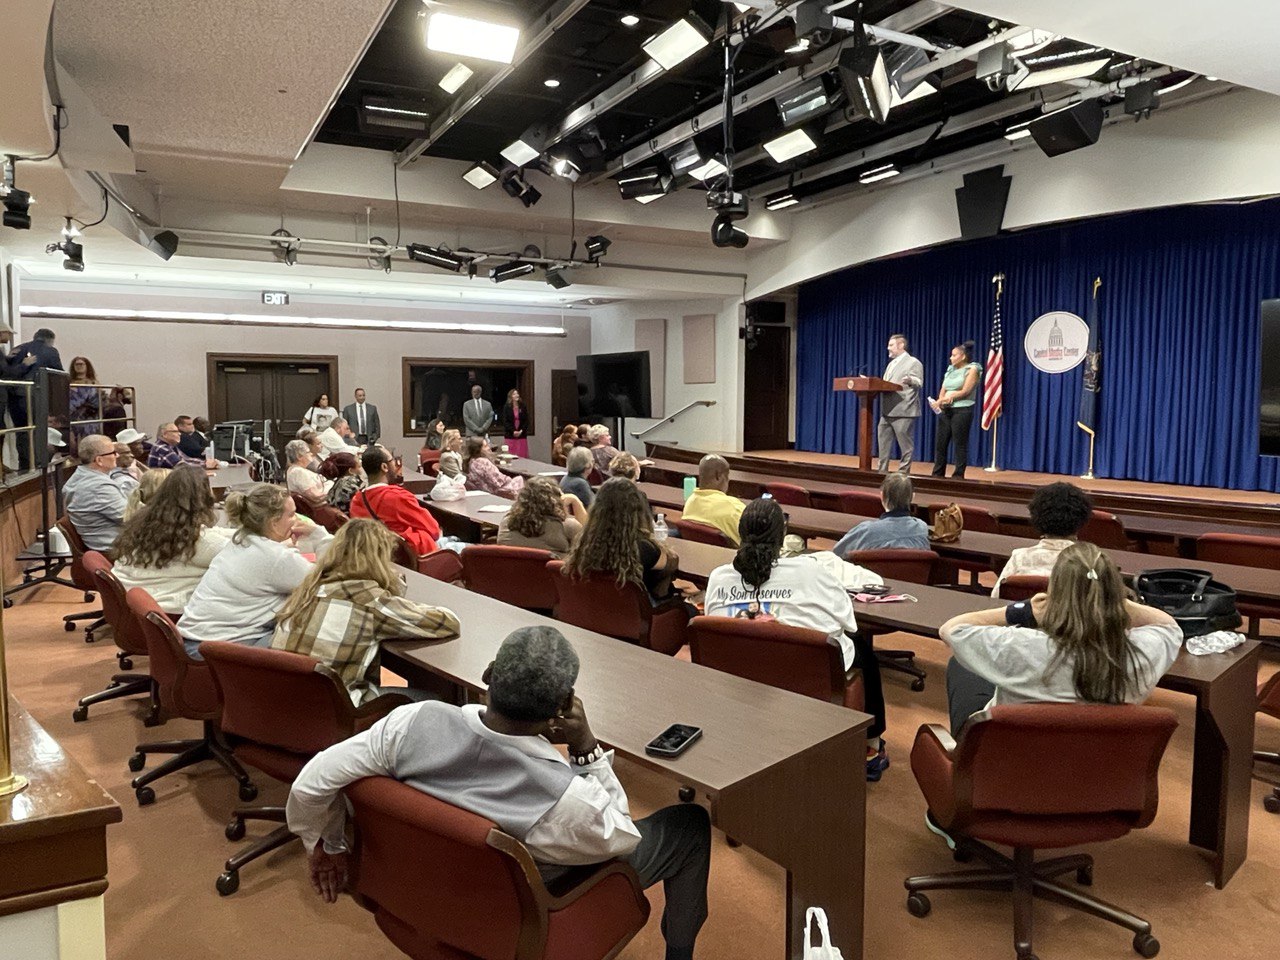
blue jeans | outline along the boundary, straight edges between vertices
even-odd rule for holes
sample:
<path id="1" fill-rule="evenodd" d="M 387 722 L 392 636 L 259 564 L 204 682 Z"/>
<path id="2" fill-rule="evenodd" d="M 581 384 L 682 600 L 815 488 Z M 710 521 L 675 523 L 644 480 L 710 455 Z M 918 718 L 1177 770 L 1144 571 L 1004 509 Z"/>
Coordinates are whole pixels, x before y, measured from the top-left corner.
<path id="1" fill-rule="evenodd" d="M 274 624 L 266 633 L 258 637 L 235 642 L 248 646 L 259 648 L 269 648 L 274 634 Z M 183 641 L 186 652 L 193 660 L 204 660 L 198 650 L 201 641 L 184 637 Z"/>

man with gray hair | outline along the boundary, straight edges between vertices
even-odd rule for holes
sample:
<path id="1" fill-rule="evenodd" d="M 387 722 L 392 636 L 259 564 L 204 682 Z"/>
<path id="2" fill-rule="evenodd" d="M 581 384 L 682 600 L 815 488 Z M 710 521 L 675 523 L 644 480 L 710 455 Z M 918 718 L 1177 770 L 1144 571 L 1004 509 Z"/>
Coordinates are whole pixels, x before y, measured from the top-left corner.
<path id="1" fill-rule="evenodd" d="M 327 902 L 335 902 L 347 879 L 348 859 L 342 789 L 365 776 L 388 776 L 491 821 L 524 844 L 548 881 L 562 875 L 567 868 L 622 857 L 634 867 L 644 887 L 664 880 L 666 906 L 662 922 L 667 960 L 692 960 L 695 938 L 707 915 L 706 893 L 710 859 L 710 822 L 706 810 L 694 803 L 667 807 L 642 820 L 632 821 L 626 796 L 612 769 L 612 756 L 593 737 L 581 701 L 573 694 L 580 660 L 566 638 L 552 626 L 518 628 L 507 637 L 482 677 L 488 686 L 487 705 L 471 704 L 461 707 L 433 701 L 400 707 L 363 733 L 321 752 L 306 765 L 292 786 L 286 808 L 288 827 L 307 847 L 312 886 Z M 553 745 L 566 744 L 570 758 L 566 760 Z"/>
<path id="2" fill-rule="evenodd" d="M 697 522 L 716 527 L 735 547 L 740 543 L 739 522 L 746 504 L 741 500 L 728 495 L 730 472 L 729 464 L 724 458 L 714 454 L 708 454 L 699 462 L 697 486 L 685 504 L 682 514 L 684 520 Z"/>
<path id="3" fill-rule="evenodd" d="M 899 472 L 909 474 L 914 448 L 914 431 L 921 412 L 919 395 L 924 373 L 921 361 L 907 353 L 907 340 L 904 334 L 896 333 L 890 336 L 887 346 L 890 359 L 882 379 L 900 384 L 902 388 L 899 392 L 883 393 L 880 398 L 880 415 L 877 432 L 880 472 L 888 473 L 893 443 L 897 441 L 900 454 Z"/>
<path id="4" fill-rule="evenodd" d="M 62 489 L 67 515 L 89 549 L 104 552 L 113 547 L 122 526 L 129 493 L 138 483 L 126 475 L 111 477 L 117 465 L 116 442 L 101 434 L 90 434 L 80 440 L 78 450 L 81 463 Z"/>
<path id="5" fill-rule="evenodd" d="M 880 518 L 865 521 L 852 528 L 833 548 L 833 552 L 843 558 L 848 552 L 879 549 L 929 549 L 927 523 L 911 514 L 913 484 L 909 477 L 899 472 L 885 478 L 881 486 L 881 500 L 885 510 Z"/>

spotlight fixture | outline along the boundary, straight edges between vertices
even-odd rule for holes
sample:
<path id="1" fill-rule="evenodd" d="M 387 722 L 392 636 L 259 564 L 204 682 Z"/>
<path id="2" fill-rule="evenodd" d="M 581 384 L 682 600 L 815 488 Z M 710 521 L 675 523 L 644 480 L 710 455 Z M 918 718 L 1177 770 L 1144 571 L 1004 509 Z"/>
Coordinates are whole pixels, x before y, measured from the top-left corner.
<path id="1" fill-rule="evenodd" d="M 510 196 L 520 200 L 526 208 L 534 206 L 541 198 L 541 193 L 523 178 L 518 171 L 511 171 L 501 180 L 504 191 Z"/>
<path id="2" fill-rule="evenodd" d="M 606 254 L 612 242 L 608 237 L 601 235 L 587 236 L 584 244 L 588 259 L 591 263 L 598 263 L 601 258 Z"/>
<path id="3" fill-rule="evenodd" d="M 568 268 L 564 266 L 553 266 L 547 268 L 545 276 L 546 283 L 555 289 L 563 289 L 571 285 L 572 282 Z"/>
<path id="4" fill-rule="evenodd" d="M 691 56 L 709 45 L 720 17 L 721 0 L 693 0 L 686 15 L 658 34 L 646 41 L 642 46 L 642 50 L 665 70 L 671 70 Z"/>
<path id="5" fill-rule="evenodd" d="M 764 143 L 763 147 L 773 160 L 778 163 L 784 163 L 794 158 L 817 149 L 817 143 L 805 128 L 798 128 Z"/>
<path id="6" fill-rule="evenodd" d="M 531 128 L 501 151 L 501 155 L 516 167 L 522 167 L 537 159 L 541 154 L 545 141 L 545 132 L 538 129 Z"/>
<path id="7" fill-rule="evenodd" d="M 724 173 L 726 169 L 723 159 L 715 154 L 716 145 L 709 134 L 700 134 L 668 151 L 664 155 L 674 175 L 686 174 L 700 181 L 705 181 Z"/>
<path id="8" fill-rule="evenodd" d="M 799 203 L 799 199 L 790 191 L 784 192 L 772 195 L 766 198 L 765 205 L 768 210 L 773 211 L 784 209 L 795 205 Z"/>
<path id="9" fill-rule="evenodd" d="M 641 197 L 660 196 L 670 192 L 674 185 L 674 175 L 668 162 L 664 158 L 651 165 L 624 172 L 617 179 L 620 194 L 623 199 L 637 199 Z"/>
<path id="10" fill-rule="evenodd" d="M 482 161 L 471 166 L 463 175 L 463 179 L 477 189 L 483 189 L 491 185 L 499 179 L 499 174 L 496 168 L 487 162 Z"/>
<path id="11" fill-rule="evenodd" d="M 289 231 L 281 227 L 270 235 L 282 239 L 272 240 L 277 260 L 290 267 L 296 265 L 299 246 Z"/>
<path id="12" fill-rule="evenodd" d="M 6 157 L 3 167 L 3 177 L 0 181 L 0 196 L 4 204 L 3 225 L 16 229 L 30 229 L 31 223 L 29 208 L 35 201 L 29 192 L 18 189 L 15 185 L 15 165 L 13 157 Z"/>
<path id="13" fill-rule="evenodd" d="M 744 248 L 748 245 L 749 237 L 745 231 L 735 225 L 734 221 L 727 215 L 722 214 L 715 218 L 711 230 L 711 238 L 714 246 L 723 248 L 727 247 Z"/>
<path id="14" fill-rule="evenodd" d="M 446 247 L 435 247 L 419 244 L 409 244 L 406 248 L 406 252 L 410 260 L 457 273 L 469 262 L 468 258 L 459 256 L 451 251 Z"/>
<path id="15" fill-rule="evenodd" d="M 870 169 L 859 174 L 859 182 L 863 184 L 868 184 L 898 176 L 901 172 L 894 164 L 890 163 Z"/>
<path id="16" fill-rule="evenodd" d="M 892 92 L 883 56 L 879 47 L 860 41 L 861 33 L 854 46 L 842 52 L 837 62 L 837 73 L 848 104 L 846 114 L 848 119 L 868 118 L 883 124 L 888 116 L 892 100 Z"/>
<path id="17" fill-rule="evenodd" d="M 454 95 L 475 73 L 464 64 L 459 62 L 454 65 L 437 84 L 447 93 Z"/>
<path id="18" fill-rule="evenodd" d="M 550 169 L 554 175 L 573 182 L 577 181 L 587 166 L 587 162 L 581 150 L 572 144 L 557 147 L 550 157 Z"/>
<path id="19" fill-rule="evenodd" d="M 535 271 L 535 264 L 520 260 L 512 260 L 491 268 L 488 277 L 496 283 L 500 283 L 523 276 L 527 275 Z"/>
<path id="20" fill-rule="evenodd" d="M 439 11 L 428 13 L 426 29 L 426 46 L 432 51 L 508 64 L 512 63 L 521 32 L 517 27 L 464 17 Z"/>
<path id="21" fill-rule="evenodd" d="M 1051 44 L 1036 54 L 1016 59 L 1013 72 L 1006 78 L 1006 89 L 1010 92 L 1017 90 L 1082 79 L 1089 77 L 1098 72 L 1112 60 L 1113 55 L 1110 51 L 1097 47 L 1079 47 L 1072 41 L 1060 41 Z"/>
<path id="22" fill-rule="evenodd" d="M 826 110 L 831 102 L 831 93 L 827 87 L 824 74 L 802 85 L 794 91 L 776 97 L 775 101 L 784 127 L 791 127 L 809 120 Z"/>

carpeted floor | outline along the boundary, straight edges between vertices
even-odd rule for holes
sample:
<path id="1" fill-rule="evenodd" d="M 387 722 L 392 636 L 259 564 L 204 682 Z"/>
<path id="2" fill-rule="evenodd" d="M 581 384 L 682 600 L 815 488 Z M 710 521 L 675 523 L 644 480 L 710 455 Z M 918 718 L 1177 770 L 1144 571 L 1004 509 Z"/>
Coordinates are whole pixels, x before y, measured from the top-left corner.
<path id="1" fill-rule="evenodd" d="M 109 638 L 86 646 L 80 632 L 64 633 L 59 616 L 86 608 L 69 589 L 45 588 L 24 596 L 3 616 L 12 691 L 68 752 L 122 804 L 125 821 L 110 828 L 110 888 L 105 899 L 110 960 L 202 960 L 240 955 L 278 960 L 359 957 L 366 960 L 399 958 L 367 914 L 348 899 L 328 907 L 311 893 L 299 847 L 290 847 L 244 870 L 240 892 L 224 900 L 213 889 L 223 860 L 237 847 L 222 835 L 227 815 L 236 803 L 234 783 L 211 764 L 158 782 L 156 804 L 140 810 L 129 787 L 126 761 L 136 742 L 196 735 L 196 724 L 176 720 L 151 730 L 142 727 L 142 702 L 117 701 L 91 708 L 88 722 L 72 723 L 74 700 L 103 686 L 116 665 Z M 1152 827 L 1096 849 L 1095 893 L 1151 919 L 1165 959 L 1220 956 L 1241 960 L 1274 956 L 1280 934 L 1280 819 L 1260 807 L 1265 785 L 1255 780 L 1249 859 L 1224 892 L 1213 889 L 1204 855 L 1186 843 L 1193 716 L 1190 698 L 1159 690 L 1152 701 L 1176 709 L 1182 723 L 1164 759 L 1160 813 Z M 867 958 L 920 957 L 971 960 L 1012 957 L 1010 904 L 997 893 L 937 893 L 928 919 L 913 919 L 904 908 L 903 877 L 953 868 L 950 853 L 923 825 L 924 805 L 909 768 L 907 751 L 921 722 L 945 722 L 944 647 L 907 635 L 891 641 L 917 650 L 930 675 L 926 691 L 914 694 L 892 674 L 887 675 L 891 768 L 879 784 L 869 785 L 865 945 Z M 699 941 L 701 958 L 779 958 L 782 952 L 784 874 L 748 848 L 730 849 L 719 836 L 714 847 L 710 918 Z M 1037 903 L 1035 943 L 1040 958 L 1133 958 L 1125 931 L 1054 905 Z M 618 769 L 638 815 L 676 801 L 674 783 L 621 762 Z M 621 956 L 626 960 L 661 957 L 661 891 L 651 890 L 655 918 Z M 1259 741 L 1280 749 L 1280 725 L 1260 718 Z M 261 802 L 283 802 L 285 788 L 258 777 Z M 269 825 L 250 826 L 250 836 L 261 836 Z M 1266 675 L 1277 670 L 1274 658 L 1263 665 Z"/>

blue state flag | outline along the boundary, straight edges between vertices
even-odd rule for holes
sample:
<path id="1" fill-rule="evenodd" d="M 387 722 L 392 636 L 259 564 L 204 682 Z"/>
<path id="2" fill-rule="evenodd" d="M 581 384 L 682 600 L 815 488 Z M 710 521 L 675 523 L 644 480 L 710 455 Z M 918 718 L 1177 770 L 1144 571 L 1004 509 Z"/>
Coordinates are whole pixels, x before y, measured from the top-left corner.
<path id="1" fill-rule="evenodd" d="M 1100 313 L 1098 295 L 1101 284 L 1100 278 L 1094 281 L 1087 322 L 1089 331 L 1087 353 L 1084 364 L 1084 370 L 1077 425 L 1091 436 L 1095 435 L 1100 406 L 1101 378 L 1101 352 Z"/>

